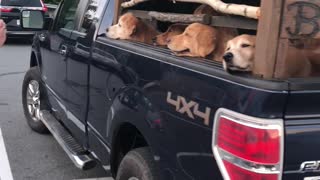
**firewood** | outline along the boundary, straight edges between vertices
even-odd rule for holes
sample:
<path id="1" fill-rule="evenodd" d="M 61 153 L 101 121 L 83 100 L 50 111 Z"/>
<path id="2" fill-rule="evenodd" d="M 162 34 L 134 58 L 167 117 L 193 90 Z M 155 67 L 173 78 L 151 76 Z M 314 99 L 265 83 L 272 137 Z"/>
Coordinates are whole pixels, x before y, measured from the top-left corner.
<path id="1" fill-rule="evenodd" d="M 260 7 L 251 6 L 247 5 L 239 4 L 231 4 L 225 3 L 220 0 L 174 0 L 174 2 L 188 2 L 205 4 L 209 5 L 217 11 L 226 14 L 237 15 L 255 19 L 259 19 L 260 15 Z M 150 1 L 152 0 L 131 0 L 127 2 L 124 2 L 120 5 L 124 8 L 126 8 L 131 7 L 143 2 Z"/>

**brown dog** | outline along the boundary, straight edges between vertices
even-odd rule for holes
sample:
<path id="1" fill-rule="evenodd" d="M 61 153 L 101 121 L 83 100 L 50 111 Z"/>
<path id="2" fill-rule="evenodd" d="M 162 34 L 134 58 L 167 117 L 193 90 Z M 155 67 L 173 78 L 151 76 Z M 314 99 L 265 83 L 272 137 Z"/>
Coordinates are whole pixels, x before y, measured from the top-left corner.
<path id="1" fill-rule="evenodd" d="M 254 64 L 256 38 L 257 36 L 245 35 L 240 35 L 231 40 L 227 43 L 227 47 L 224 57 L 223 66 L 226 71 L 231 72 L 237 71 L 238 72 L 252 72 Z M 311 64 L 305 52 L 302 50 L 289 46 L 288 49 L 288 53 L 284 62 L 284 68 L 277 70 L 277 77 L 283 78 L 296 77 L 306 77 L 310 76 L 312 71 Z"/>
<path id="2" fill-rule="evenodd" d="M 212 59 L 217 61 L 222 62 L 225 49 L 226 42 L 234 37 L 236 35 L 231 34 L 227 31 L 221 31 L 216 28 L 198 23 L 193 23 L 187 27 L 183 34 L 172 37 L 168 44 L 168 48 L 174 52 L 178 56 L 200 57 L 204 58 L 210 55 L 214 57 Z"/>
<path id="3" fill-rule="evenodd" d="M 152 38 L 156 36 L 158 34 L 155 28 L 154 28 L 150 25 L 137 18 L 131 13 L 126 13 L 120 17 L 118 24 L 112 26 L 107 29 L 107 37 L 114 39 L 119 39 L 136 41 L 145 43 L 150 44 L 152 44 Z"/>
<path id="4" fill-rule="evenodd" d="M 218 41 L 217 34 L 217 30 L 214 28 L 210 26 L 205 25 L 198 23 L 194 23 L 190 25 L 189 25 L 182 34 L 172 37 L 170 41 L 168 43 L 168 48 L 173 51 L 174 51 L 177 56 L 202 57 L 206 57 L 216 49 L 217 39 Z"/>
<path id="5" fill-rule="evenodd" d="M 184 24 L 172 24 L 167 30 L 167 31 L 161 34 L 160 34 L 153 39 L 154 41 L 154 45 L 165 46 L 166 46 L 173 36 L 179 35 L 182 34 L 188 25 Z"/>
<path id="6" fill-rule="evenodd" d="M 167 31 L 161 34 L 160 34 L 154 38 L 154 45 L 165 46 L 166 46 L 172 37 L 178 35 L 182 34 L 188 25 L 184 24 L 172 24 L 167 30 Z M 196 15 L 206 14 L 214 16 L 220 16 L 221 14 L 216 11 L 210 6 L 204 4 L 202 5 L 201 5 L 195 10 L 193 14 Z"/>

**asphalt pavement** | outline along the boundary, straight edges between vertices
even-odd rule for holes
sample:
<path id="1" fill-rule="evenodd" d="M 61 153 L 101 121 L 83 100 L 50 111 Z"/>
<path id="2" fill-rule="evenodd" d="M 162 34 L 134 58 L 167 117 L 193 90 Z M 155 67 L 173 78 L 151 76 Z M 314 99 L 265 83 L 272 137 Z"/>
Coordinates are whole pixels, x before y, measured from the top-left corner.
<path id="1" fill-rule="evenodd" d="M 22 110 L 21 91 L 22 83 L 25 72 L 28 71 L 31 46 L 24 40 L 10 40 L 4 47 L 0 48 L 0 128 L 2 133 L 2 137 L 0 132 L 0 143 L 3 138 L 3 140 L 7 155 L 10 172 L 6 171 L 7 175 L 12 174 L 14 180 L 66 180 L 105 177 L 109 174 L 100 166 L 98 166 L 94 169 L 86 171 L 79 170 L 75 167 L 61 148 L 51 135 L 41 135 L 34 132 L 28 127 Z M 5 166 L 4 162 L 0 162 L 0 169 Z M 0 159 L 5 155 L 0 149 Z M 7 180 L 3 178 L 1 179 L 1 173 L 0 175 L 0 179 Z"/>

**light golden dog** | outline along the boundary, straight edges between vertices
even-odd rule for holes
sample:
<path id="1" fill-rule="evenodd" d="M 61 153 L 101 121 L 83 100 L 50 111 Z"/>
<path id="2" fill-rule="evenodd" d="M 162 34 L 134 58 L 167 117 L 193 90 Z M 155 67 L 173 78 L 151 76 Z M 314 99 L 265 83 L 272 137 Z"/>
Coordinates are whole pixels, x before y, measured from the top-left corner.
<path id="1" fill-rule="evenodd" d="M 107 37 L 114 39 L 120 39 L 127 40 L 136 41 L 149 44 L 152 44 L 152 39 L 158 34 L 155 28 L 139 19 L 136 17 L 131 13 L 126 13 L 119 18 L 118 24 L 112 26 L 107 29 Z"/>
<path id="2" fill-rule="evenodd" d="M 227 44 L 227 48 L 225 53 L 223 57 L 224 58 L 223 65 L 224 69 L 229 72 L 252 72 L 254 64 L 256 38 L 257 36 L 247 35 L 240 35 L 231 40 Z M 310 60 L 306 51 L 301 49 L 296 48 L 292 46 L 289 46 L 283 68 L 277 70 L 277 76 L 281 78 L 300 77 L 309 77 L 312 73 L 312 68 Z"/>
<path id="3" fill-rule="evenodd" d="M 226 51 L 223 57 L 223 66 L 225 70 L 232 71 L 246 71 L 251 72 L 253 68 L 254 59 L 255 47 L 256 38 L 255 36 L 247 35 L 240 35 L 231 40 L 227 42 Z"/>

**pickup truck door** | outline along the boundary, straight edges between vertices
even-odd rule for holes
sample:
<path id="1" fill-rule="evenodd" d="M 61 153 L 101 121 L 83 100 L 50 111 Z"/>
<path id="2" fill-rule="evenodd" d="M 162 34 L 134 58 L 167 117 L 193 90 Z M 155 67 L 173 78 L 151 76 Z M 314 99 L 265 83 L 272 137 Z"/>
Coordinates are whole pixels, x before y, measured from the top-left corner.
<path id="1" fill-rule="evenodd" d="M 67 125 L 69 129 L 77 140 L 85 146 L 87 142 L 86 135 L 86 120 L 88 110 L 88 106 L 89 94 L 88 96 L 89 69 L 92 38 L 94 31 L 94 26 L 92 26 L 94 16 L 98 17 L 98 15 L 88 16 L 86 14 L 88 10 L 96 10 L 95 12 L 102 12 L 97 8 L 104 8 L 103 3 L 106 3 L 108 1 L 100 1 L 98 6 L 90 1 L 84 0 L 80 0 L 80 3 L 76 17 L 77 26 L 73 32 L 70 38 L 72 43 L 72 48 L 70 48 L 68 57 L 67 62 L 67 78 L 66 82 L 67 90 L 67 116 L 68 120 L 65 124 Z"/>
<path id="2" fill-rule="evenodd" d="M 78 4 L 78 0 L 68 0 L 66 1 L 62 1 L 53 26 L 52 29 L 39 35 L 40 46 L 42 58 L 42 78 L 45 82 L 50 92 L 49 95 L 49 100 L 53 110 L 59 119 L 66 119 L 66 109 L 65 104 L 66 94 L 66 63 L 68 52 L 71 42 L 70 36 L 72 31 L 74 27 L 74 22 L 75 10 Z"/>
<path id="3" fill-rule="evenodd" d="M 74 40 L 73 46 L 70 50 L 69 55 L 67 62 L 67 116 L 68 120 L 67 125 L 75 137 L 80 143 L 85 144 L 86 140 L 85 135 L 86 137 L 85 128 L 86 119 L 88 96 L 88 76 L 90 56 L 90 46 L 85 42 L 89 41 L 85 38 L 86 34 L 76 31 L 72 32 L 71 40 Z"/>

